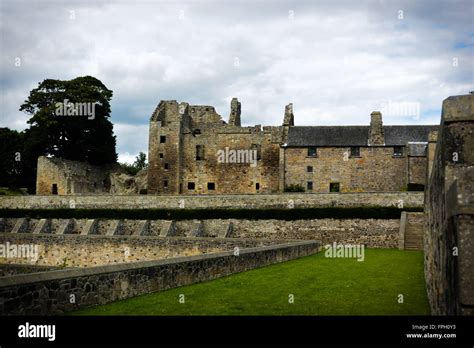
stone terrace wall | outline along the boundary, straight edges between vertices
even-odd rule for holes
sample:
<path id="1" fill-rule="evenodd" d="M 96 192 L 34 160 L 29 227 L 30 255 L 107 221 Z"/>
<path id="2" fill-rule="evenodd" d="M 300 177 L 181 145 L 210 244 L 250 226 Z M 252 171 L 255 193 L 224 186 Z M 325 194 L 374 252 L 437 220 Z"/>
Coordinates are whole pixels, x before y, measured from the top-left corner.
<path id="1" fill-rule="evenodd" d="M 177 196 L 131 195 L 87 195 L 65 196 L 0 196 L 0 209 L 35 209 L 74 208 L 131 209 L 156 208 L 170 209 L 223 208 L 243 208 L 247 209 L 264 208 L 287 208 L 292 202 L 295 208 L 301 208 L 327 206 L 344 207 L 367 206 L 378 206 L 382 207 L 399 206 L 401 201 L 404 207 L 423 207 L 423 193 L 417 192 L 396 192 L 386 193 L 343 193 L 309 194 L 241 195 Z"/>
<path id="2" fill-rule="evenodd" d="M 39 246 L 39 258 L 34 262 L 27 258 L 0 258 L 0 264 L 29 264 L 49 266 L 83 267 L 162 259 L 234 250 L 235 247 L 244 248 L 257 247 L 282 243 L 282 241 L 275 241 L 239 239 L 181 238 L 177 237 L 169 238 L 142 236 L 126 236 L 82 235 L 72 234 L 66 235 L 13 233 L 0 233 L 0 244 L 28 245 L 33 244 Z"/>
<path id="3" fill-rule="evenodd" d="M 334 242 L 344 244 L 362 244 L 368 247 L 377 248 L 398 248 L 399 230 L 400 221 L 389 219 L 385 220 L 379 219 L 324 219 L 302 220 L 285 221 L 279 220 L 243 220 L 231 219 L 233 227 L 231 236 L 238 238 L 259 238 L 275 240 L 293 239 L 308 240 L 316 240 L 321 241 L 322 245 L 331 244 Z"/>
<path id="4" fill-rule="evenodd" d="M 428 295 L 433 315 L 474 315 L 474 153 L 474 95 L 466 95 L 447 98 L 443 103 L 442 118 L 434 158 L 431 153 L 428 158 L 433 158 L 430 180 L 426 192 L 424 249 L 425 253 L 425 274 Z"/>
<path id="5" fill-rule="evenodd" d="M 89 268 L 44 272 L 26 275 L 19 275 L 0 278 L 0 315 L 34 315 L 59 314 L 69 311 L 119 300 L 189 284 L 206 281 L 232 274 L 313 254 L 319 251 L 320 247 L 318 242 L 295 242 L 281 245 L 246 249 L 241 250 L 238 256 L 231 252 L 227 252 L 154 261 L 102 266 Z M 70 302 L 71 295 L 75 296 L 75 303 Z"/>

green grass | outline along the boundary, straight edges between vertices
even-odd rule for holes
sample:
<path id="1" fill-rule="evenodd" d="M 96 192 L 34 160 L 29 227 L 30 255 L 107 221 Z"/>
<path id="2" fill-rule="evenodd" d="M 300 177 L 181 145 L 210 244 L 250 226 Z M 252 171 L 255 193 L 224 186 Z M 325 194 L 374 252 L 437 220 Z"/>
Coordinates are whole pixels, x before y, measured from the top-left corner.
<path id="1" fill-rule="evenodd" d="M 74 312 L 73 315 L 429 315 L 429 307 L 426 295 L 423 273 L 423 253 L 419 251 L 403 251 L 392 249 L 365 249 L 365 261 L 359 263 L 356 259 L 324 258 L 324 251 L 314 255 L 291 261 L 225 277 L 211 281 L 163 291 Z M 178 300 L 180 294 L 185 294 L 185 303 L 181 304 Z M 403 294 L 405 303 L 398 303 L 398 294 Z M 294 303 L 289 305 L 289 294 L 294 294 Z"/>

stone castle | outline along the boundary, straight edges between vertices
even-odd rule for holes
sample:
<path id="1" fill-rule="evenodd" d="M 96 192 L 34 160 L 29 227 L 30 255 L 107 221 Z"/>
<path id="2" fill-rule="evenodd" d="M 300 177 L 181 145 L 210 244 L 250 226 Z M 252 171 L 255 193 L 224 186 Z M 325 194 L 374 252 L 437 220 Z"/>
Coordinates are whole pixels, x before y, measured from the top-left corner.
<path id="1" fill-rule="evenodd" d="M 371 112 L 370 126 L 294 126 L 293 104 L 286 105 L 282 126 L 241 126 L 241 103 L 233 97 L 228 123 L 224 121 L 212 106 L 191 105 L 174 101 L 161 101 L 151 116 L 149 130 L 148 169 L 133 177 L 126 174 L 118 165 L 96 166 L 85 163 L 42 157 L 38 158 L 37 185 L 37 194 L 70 194 L 93 193 L 132 194 L 138 193 L 159 194 L 236 194 L 281 193 L 289 189 L 318 193 L 337 192 L 384 192 L 421 190 L 425 187 L 429 133 L 437 130 L 438 126 L 422 125 L 384 126 L 381 113 L 377 111 Z"/>
<path id="2" fill-rule="evenodd" d="M 298 187 L 308 192 L 350 192 L 401 191 L 416 187 L 422 190 L 425 184 L 426 170 L 426 153 L 429 132 L 437 130 L 438 126 L 419 125 L 415 126 L 383 126 L 381 112 L 372 111 L 370 126 L 294 126 L 293 104 L 286 105 L 282 126 L 241 126 L 241 103 L 233 97 L 228 123 L 224 121 L 212 106 L 191 105 L 174 101 L 161 101 L 151 116 L 149 132 L 148 194 L 223 194 L 238 193 L 242 194 L 283 192 L 288 187 Z"/>

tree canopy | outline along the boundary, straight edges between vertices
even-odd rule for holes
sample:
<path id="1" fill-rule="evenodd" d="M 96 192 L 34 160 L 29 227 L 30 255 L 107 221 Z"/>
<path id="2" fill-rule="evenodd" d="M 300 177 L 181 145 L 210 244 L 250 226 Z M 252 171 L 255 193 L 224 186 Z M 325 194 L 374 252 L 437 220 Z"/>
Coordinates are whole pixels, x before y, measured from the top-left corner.
<path id="1" fill-rule="evenodd" d="M 90 76 L 86 76 L 64 81 L 60 80 L 46 79 L 30 92 L 28 99 L 21 105 L 20 110 L 33 116 L 27 121 L 30 125 L 29 134 L 34 137 L 34 141 L 41 149 L 43 154 L 71 160 L 84 161 L 94 164 L 116 163 L 117 155 L 115 150 L 116 138 L 113 134 L 113 126 L 109 119 L 111 110 L 110 103 L 113 92 L 106 87 L 100 80 Z M 93 115 L 85 115 L 64 112 L 58 114 L 58 106 L 63 105 L 63 111 L 67 107 L 81 111 L 80 107 L 88 104 L 89 110 L 93 110 Z"/>
<path id="2" fill-rule="evenodd" d="M 116 138 L 113 133 L 113 126 L 109 119 L 111 111 L 110 102 L 113 92 L 106 87 L 100 80 L 90 76 L 85 76 L 66 81 L 47 79 L 40 83 L 32 91 L 19 109 L 32 116 L 28 121 L 31 127 L 21 132 L 0 127 L 0 186 L 13 187 L 27 187 L 32 194 L 35 190 L 37 158 L 44 155 L 79 161 L 86 161 L 92 164 L 100 165 L 117 162 L 116 145 Z M 93 115 L 83 114 L 84 111 L 92 111 Z M 78 112 L 63 112 L 73 110 Z M 62 109 L 57 108 L 62 105 Z"/>

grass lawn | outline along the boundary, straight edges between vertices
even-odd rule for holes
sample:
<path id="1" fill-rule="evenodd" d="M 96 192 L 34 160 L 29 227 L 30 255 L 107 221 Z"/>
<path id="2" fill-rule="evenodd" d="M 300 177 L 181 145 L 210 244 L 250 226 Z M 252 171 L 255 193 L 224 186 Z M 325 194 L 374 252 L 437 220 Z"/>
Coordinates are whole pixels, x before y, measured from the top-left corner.
<path id="1" fill-rule="evenodd" d="M 356 259 L 324 258 L 324 251 L 314 255 L 291 261 L 225 277 L 215 280 L 154 293 L 74 312 L 73 315 L 429 315 L 429 307 L 426 295 L 423 271 L 423 253 L 419 251 L 404 251 L 393 249 L 365 249 L 365 261 L 359 263 Z M 185 304 L 179 302 L 180 293 L 185 295 Z M 289 294 L 294 295 L 294 303 L 289 303 Z M 403 295 L 403 303 L 398 302 L 399 294 Z"/>

